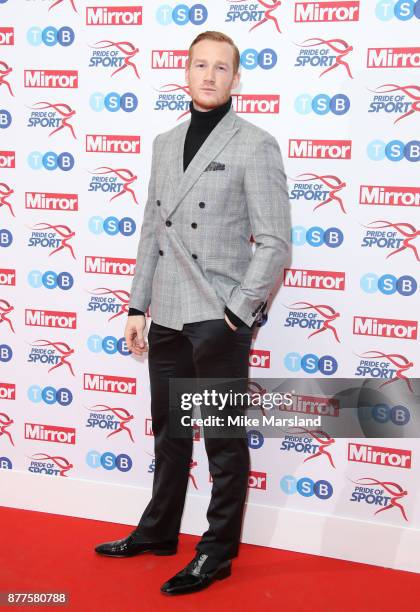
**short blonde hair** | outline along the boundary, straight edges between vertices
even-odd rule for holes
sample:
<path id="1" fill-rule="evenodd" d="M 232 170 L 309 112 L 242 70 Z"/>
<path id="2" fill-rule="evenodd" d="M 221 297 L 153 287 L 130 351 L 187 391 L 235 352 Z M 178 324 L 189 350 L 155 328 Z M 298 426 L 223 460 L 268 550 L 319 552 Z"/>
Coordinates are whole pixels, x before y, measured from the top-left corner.
<path id="1" fill-rule="evenodd" d="M 192 59 L 192 51 L 194 46 L 198 43 L 203 40 L 210 40 L 218 42 L 224 42 L 229 44 L 233 48 L 234 54 L 234 60 L 233 65 L 234 73 L 235 75 L 238 71 L 240 63 L 240 55 L 239 51 L 237 47 L 231 38 L 225 34 L 221 32 L 215 31 L 205 31 L 197 36 L 193 41 L 190 46 L 188 52 L 188 61 L 190 66 Z"/>

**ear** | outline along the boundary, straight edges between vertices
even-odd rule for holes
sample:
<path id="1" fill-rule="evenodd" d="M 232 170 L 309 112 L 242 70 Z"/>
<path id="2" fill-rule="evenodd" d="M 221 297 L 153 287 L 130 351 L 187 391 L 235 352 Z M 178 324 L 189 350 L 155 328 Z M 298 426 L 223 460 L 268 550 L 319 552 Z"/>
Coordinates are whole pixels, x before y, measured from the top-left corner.
<path id="1" fill-rule="evenodd" d="M 189 61 L 187 60 L 185 68 L 185 81 L 188 86 L 189 84 Z"/>
<path id="2" fill-rule="evenodd" d="M 239 71 L 234 75 L 234 76 L 232 84 L 232 89 L 236 89 L 238 86 L 240 81 L 241 75 Z"/>

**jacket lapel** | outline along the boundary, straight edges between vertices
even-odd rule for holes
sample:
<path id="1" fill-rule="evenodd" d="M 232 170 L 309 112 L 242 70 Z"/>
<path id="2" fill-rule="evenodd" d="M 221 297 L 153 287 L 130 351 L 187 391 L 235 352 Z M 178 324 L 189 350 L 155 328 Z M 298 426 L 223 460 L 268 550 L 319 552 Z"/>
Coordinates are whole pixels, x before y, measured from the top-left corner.
<path id="1" fill-rule="evenodd" d="M 236 125 L 236 113 L 231 109 L 219 122 L 206 139 L 190 163 L 185 172 L 183 170 L 183 154 L 185 138 L 190 122 L 186 122 L 179 128 L 183 127 L 175 135 L 171 147 L 171 157 L 173 161 L 171 169 L 171 177 L 174 188 L 174 197 L 168 212 L 172 213 L 196 182 L 202 173 L 208 165 L 228 143 L 233 136 L 239 129 Z"/>

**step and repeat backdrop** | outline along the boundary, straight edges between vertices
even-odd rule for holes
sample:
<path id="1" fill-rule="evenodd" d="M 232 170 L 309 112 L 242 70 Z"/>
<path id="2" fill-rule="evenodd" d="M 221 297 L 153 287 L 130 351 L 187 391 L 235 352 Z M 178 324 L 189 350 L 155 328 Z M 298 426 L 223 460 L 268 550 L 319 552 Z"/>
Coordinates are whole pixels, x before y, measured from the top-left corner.
<path id="1" fill-rule="evenodd" d="M 420 525 L 417 472 L 420 458 L 413 407 L 419 390 L 414 379 L 420 375 L 418 336 L 420 245 L 419 130 L 420 108 L 420 2 L 387 0 L 261 1 L 215 0 L 204 3 L 62 0 L 0 0 L 0 469 L 30 473 L 32 477 L 78 479 L 151 488 L 154 468 L 147 362 L 129 355 L 123 337 L 138 240 L 147 193 L 153 137 L 189 119 L 189 93 L 183 76 L 189 44 L 201 30 L 220 30 L 232 37 L 240 49 L 242 81 L 232 100 L 237 114 L 274 134 L 281 146 L 290 189 L 293 255 L 269 310 L 262 313 L 249 358 L 252 390 L 261 394 L 265 389 L 261 379 L 352 379 L 382 389 L 387 399 L 356 413 L 361 437 L 334 436 L 338 422 L 349 405 L 319 393 L 295 393 L 288 414 L 325 416 L 321 432 L 292 427 L 285 437 L 268 437 L 255 428 L 248 433 L 252 465 L 248 503 L 419 529 Z M 188 495 L 208 496 L 211 487 L 201 431 L 196 429 Z"/>

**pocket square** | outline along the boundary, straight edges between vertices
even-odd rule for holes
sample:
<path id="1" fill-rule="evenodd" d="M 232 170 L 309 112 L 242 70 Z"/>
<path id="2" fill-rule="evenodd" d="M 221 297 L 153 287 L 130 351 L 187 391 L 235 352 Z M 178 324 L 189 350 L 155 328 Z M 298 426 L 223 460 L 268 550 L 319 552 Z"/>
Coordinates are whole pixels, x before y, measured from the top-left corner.
<path id="1" fill-rule="evenodd" d="M 209 163 L 209 164 L 205 169 L 205 171 L 221 171 L 225 170 L 225 164 L 219 162 L 213 161 Z"/>

